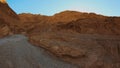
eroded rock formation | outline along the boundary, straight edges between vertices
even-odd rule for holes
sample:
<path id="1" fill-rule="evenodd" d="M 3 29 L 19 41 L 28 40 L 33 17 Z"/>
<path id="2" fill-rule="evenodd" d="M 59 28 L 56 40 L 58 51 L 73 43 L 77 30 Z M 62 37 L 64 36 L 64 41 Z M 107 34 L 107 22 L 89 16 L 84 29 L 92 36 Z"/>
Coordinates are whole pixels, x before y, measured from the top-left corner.
<path id="1" fill-rule="evenodd" d="M 23 63 L 27 62 L 28 64 L 27 67 L 30 68 L 29 67 L 33 68 L 40 65 L 43 65 L 39 67 L 48 68 L 54 68 L 54 64 L 55 64 L 55 68 L 69 68 L 72 67 L 68 65 L 75 65 L 75 66 L 71 68 L 120 68 L 120 17 L 109 17 L 92 13 L 85 13 L 73 11 L 66 11 L 59 13 L 58 13 L 53 16 L 36 15 L 23 13 L 18 15 L 7 5 L 9 4 L 2 2 L 6 0 L 0 0 L 0 37 L 4 37 L 8 35 L 15 34 L 22 34 L 26 35 L 29 39 L 30 43 L 38 47 L 34 47 L 28 44 L 25 40 L 24 44 L 22 39 L 20 42 L 16 43 L 16 40 L 20 39 L 21 37 L 22 36 L 16 38 L 14 37 L 10 37 L 13 38 L 11 43 L 7 41 L 6 42 L 2 45 L 6 45 L 7 46 L 1 46 L 1 43 L 0 41 L 0 46 L 4 48 L 0 49 L 2 52 L 0 52 L 1 55 L 4 56 L 3 52 L 4 50 L 5 48 L 5 54 L 13 54 L 10 56 L 17 58 L 14 62 L 9 56 L 10 60 L 11 61 L 6 61 L 4 62 L 0 61 L 0 62 L 3 66 L 8 67 L 14 63 L 15 63 L 16 66 L 26 67 Z M 52 62 L 55 60 L 50 58 L 56 58 L 60 61 L 61 60 L 67 64 L 64 65 L 64 64 Z M 38 48 L 43 49 L 49 53 L 48 55 L 43 55 L 43 53 L 46 54 L 46 52 L 42 52 L 38 50 L 40 49 Z M 23 62 L 24 61 L 19 60 L 19 56 L 24 56 L 30 59 L 22 58 L 20 59 L 24 60 L 28 60 Z M 42 58 L 43 60 L 44 62 L 39 61 L 37 60 L 40 60 L 41 56 L 47 58 Z M 50 64 L 51 65 L 43 63 L 46 62 L 51 60 Z M 2 60 L 4 61 L 4 59 L 9 59 L 5 56 Z M 5 47 L 9 47 L 11 52 Z M 14 52 L 17 53 L 21 53 L 23 54 L 14 54 Z M 7 43 L 8 42 L 12 46 L 7 45 Z M 48 56 L 53 56 L 51 57 L 47 60 Z M 37 61 L 31 61 L 31 59 L 33 59 Z M 27 50 L 25 52 L 24 46 Z M 17 60 L 20 63 L 16 63 Z M 17 46 L 15 46 L 19 44 L 21 45 Z M 33 56 L 37 56 L 38 57 L 33 57 Z M 10 67 L 13 68 L 17 68 L 15 67 Z M 15 51 L 11 51 L 14 50 L 15 48 Z M 32 52 L 32 53 L 29 52 L 33 51 Z M 28 63 L 29 60 L 30 63 Z M 22 45 L 25 44 L 27 45 Z M 34 63 L 36 64 L 31 64 Z M 63 66 L 61 67 L 62 64 Z"/>
<path id="2" fill-rule="evenodd" d="M 110 17 L 99 15 L 92 13 L 81 13 L 73 11 L 64 11 L 66 12 L 59 13 L 53 16 L 46 16 L 27 14 L 21 14 L 19 15 L 20 19 L 26 22 L 28 22 L 24 25 L 29 25 L 29 22 L 33 23 L 32 29 L 28 29 L 26 33 L 29 38 L 30 42 L 35 45 L 39 47 L 41 47 L 53 54 L 55 56 L 64 61 L 74 64 L 80 68 L 82 67 L 83 68 L 118 68 L 120 67 L 120 59 L 119 61 L 120 53 L 120 30 L 120 17 Z M 31 20 L 26 20 L 29 18 Z M 23 18 L 25 19 L 22 19 Z"/>
<path id="3" fill-rule="evenodd" d="M 19 27 L 20 21 L 18 15 L 11 9 L 5 0 L 0 0 L 0 25 L 1 23 L 0 27 L 1 29 L 0 30 L 3 30 L 1 31 L 0 32 L 1 32 L 0 35 L 1 37 L 6 35 L 10 35 L 8 34 L 11 33 L 9 34 L 14 33 L 18 31 L 18 28 L 20 31 L 20 25 Z M 9 27 L 9 31 L 8 29 Z M 4 4 L 4 2 L 5 2 L 5 3 Z M 11 31 L 13 32 L 10 32 Z M 2 33 L 3 33 L 3 34 L 2 35 Z"/>

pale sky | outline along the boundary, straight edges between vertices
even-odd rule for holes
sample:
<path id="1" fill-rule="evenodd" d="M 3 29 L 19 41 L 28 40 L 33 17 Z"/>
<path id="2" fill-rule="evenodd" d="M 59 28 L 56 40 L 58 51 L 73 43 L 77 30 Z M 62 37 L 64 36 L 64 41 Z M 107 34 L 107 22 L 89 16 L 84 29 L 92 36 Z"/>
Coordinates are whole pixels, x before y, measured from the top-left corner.
<path id="1" fill-rule="evenodd" d="M 120 16 L 120 0 L 7 0 L 8 3 L 15 12 L 20 13 L 32 13 L 37 14 L 48 15 L 52 15 L 59 12 L 67 10 L 71 10 L 83 12 L 96 12 L 94 13 L 110 16 Z"/>

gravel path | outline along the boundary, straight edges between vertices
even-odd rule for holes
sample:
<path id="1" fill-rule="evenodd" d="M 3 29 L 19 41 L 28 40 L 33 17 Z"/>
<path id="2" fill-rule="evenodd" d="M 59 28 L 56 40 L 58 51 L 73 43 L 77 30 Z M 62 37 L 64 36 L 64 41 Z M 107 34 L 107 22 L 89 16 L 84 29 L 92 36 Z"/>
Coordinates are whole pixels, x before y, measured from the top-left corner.
<path id="1" fill-rule="evenodd" d="M 58 59 L 51 56 L 47 53 L 44 49 L 36 47 L 30 44 L 27 40 L 28 40 L 25 36 L 21 35 L 12 35 L 14 36 L 10 36 L 3 39 L 0 39 L 0 68 L 79 68 L 71 64 L 69 64 L 65 62 L 58 60 Z"/>

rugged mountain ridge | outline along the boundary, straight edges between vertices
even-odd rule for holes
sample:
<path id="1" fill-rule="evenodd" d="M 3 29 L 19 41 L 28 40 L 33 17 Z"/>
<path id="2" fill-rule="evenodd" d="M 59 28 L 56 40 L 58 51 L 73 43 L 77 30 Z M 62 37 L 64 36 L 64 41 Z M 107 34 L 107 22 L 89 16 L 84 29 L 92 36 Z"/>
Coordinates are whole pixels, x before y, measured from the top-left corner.
<path id="1" fill-rule="evenodd" d="M 34 30 L 34 26 L 35 28 L 39 27 L 40 29 L 40 27 L 44 29 L 45 28 L 40 25 L 46 24 L 48 28 L 49 27 L 51 27 L 47 29 L 50 30 L 66 30 L 78 32 L 84 34 L 84 33 L 87 34 L 96 34 L 111 35 L 120 35 L 120 30 L 119 32 L 120 26 L 119 28 L 120 24 L 117 22 L 120 22 L 120 17 L 109 17 L 101 15 L 98 15 L 94 13 L 85 13 L 73 11 L 63 11 L 65 12 L 58 13 L 53 16 L 47 16 L 39 15 L 27 14 L 23 13 L 25 14 L 19 14 L 20 19 L 24 22 L 22 23 L 26 23 L 24 25 L 28 26 L 28 28 L 29 26 L 28 31 L 32 31 L 33 30 L 29 30 L 32 29 Z M 33 24 L 35 23 L 35 25 L 33 25 L 30 29 L 29 25 L 29 24 Z M 28 20 L 29 19 L 31 20 Z M 37 24 L 39 25 L 36 25 Z M 37 32 L 37 29 L 36 30 Z"/>
<path id="2" fill-rule="evenodd" d="M 120 21 L 120 17 L 111 17 L 100 15 L 93 13 L 85 13 L 73 11 L 66 11 L 59 13 L 58 13 L 53 16 L 36 15 L 32 14 L 27 14 L 25 13 L 17 15 L 8 5 L 6 2 L 4 3 L 5 0 L 0 0 L 0 37 L 5 37 L 9 35 L 20 34 L 22 34 L 28 37 L 28 39 L 31 44 L 30 44 L 27 41 L 23 36 L 15 36 L 7 37 L 6 39 L 0 40 L 0 45 L 2 49 L 0 49 L 0 54 L 3 59 L 1 59 L 0 63 L 2 68 L 3 67 L 16 68 L 25 67 L 29 68 L 29 67 L 33 68 L 38 66 L 38 68 L 40 67 L 47 68 L 52 68 L 56 66 L 56 68 L 69 68 L 69 65 L 73 65 L 75 66 L 71 68 L 120 68 Z M 45 63 L 49 61 L 55 61 L 58 63 L 52 62 L 47 64 Z M 65 62 L 65 65 L 60 63 L 60 61 Z M 16 58 L 16 60 L 12 60 L 11 56 L 15 58 Z M 45 57 L 47 57 L 42 60 L 40 58 L 44 56 Z M 45 52 L 39 50 L 43 49 L 47 52 Z M 56 60 L 50 59 L 52 58 L 57 58 Z M 21 58 L 17 56 L 25 56 Z M 35 61 L 31 61 L 32 59 L 37 60 Z M 32 44 L 36 46 L 36 47 L 32 46 L 31 43 Z M 20 59 L 24 60 L 26 61 L 21 61 Z M 25 48 L 26 46 L 26 52 L 25 50 L 24 46 Z M 34 49 L 38 49 L 39 53 L 38 51 Z M 46 61 L 46 58 L 50 58 L 48 59 Z M 48 57 L 48 56 L 52 56 L 53 57 Z M 22 64 L 25 63 L 26 65 Z M 22 51 L 24 50 L 25 52 Z M 22 53 L 19 52 L 24 52 Z M 48 54 L 46 55 L 43 54 Z M 62 67 L 60 66 L 63 65 Z"/>

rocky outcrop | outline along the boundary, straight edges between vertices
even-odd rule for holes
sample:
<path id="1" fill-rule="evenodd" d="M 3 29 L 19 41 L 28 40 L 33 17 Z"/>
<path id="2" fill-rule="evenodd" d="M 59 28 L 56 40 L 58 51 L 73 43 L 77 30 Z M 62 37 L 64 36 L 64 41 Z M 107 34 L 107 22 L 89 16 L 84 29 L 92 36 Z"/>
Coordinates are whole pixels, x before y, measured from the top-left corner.
<path id="1" fill-rule="evenodd" d="M 28 42 L 26 37 L 20 35 L 8 37 L 3 39 L 0 39 L 0 53 L 1 57 L 0 62 L 0 68 L 120 68 L 120 21 L 120 17 L 111 17 L 100 15 L 93 13 L 87 13 L 72 11 L 66 11 L 59 13 L 56 14 L 52 16 L 48 16 L 33 14 L 25 13 L 17 15 L 8 5 L 5 1 L 6 0 L 0 0 L 0 37 L 4 37 L 8 35 L 15 34 L 17 33 L 26 35 L 31 43 L 32 44 L 28 43 Z M 30 45 L 33 44 L 34 46 Z"/>
<path id="2" fill-rule="evenodd" d="M 120 18 L 118 17 L 104 17 L 103 19 L 97 18 L 92 17 L 94 18 L 89 18 L 79 19 L 75 21 L 65 23 L 63 22 L 57 23 L 55 28 L 59 30 L 69 30 L 83 34 L 95 34 L 110 35 L 120 35 L 120 31 L 118 30 L 120 30 L 120 26 L 119 21 L 116 21 L 116 19 L 119 19 L 120 21 Z"/>
<path id="3" fill-rule="evenodd" d="M 0 37 L 2 37 L 6 35 L 8 35 L 9 31 L 10 33 L 14 33 L 19 31 L 17 30 L 21 28 L 20 27 L 19 24 L 20 26 L 20 21 L 18 16 L 9 6 L 5 0 L 0 0 L 0 24 L 4 24 L 2 25 L 0 25 L 0 29 L 1 27 L 0 32 Z M 11 31 L 12 32 L 10 32 L 10 31 Z"/>
<path id="4" fill-rule="evenodd" d="M 63 60 L 70 63 L 74 64 L 80 68 L 101 68 L 99 67 L 104 68 L 119 68 L 120 66 L 120 59 L 119 61 L 120 53 L 120 36 L 103 35 L 83 34 L 76 33 L 64 32 L 58 32 L 56 33 L 48 33 L 40 35 L 33 35 L 30 37 L 29 38 L 31 39 L 29 39 L 31 43 L 39 47 L 41 47 L 53 54 L 55 56 L 62 60 Z"/>
<path id="5" fill-rule="evenodd" d="M 20 14 L 19 16 L 21 20 L 25 23 L 27 24 L 24 24 L 28 26 L 25 28 L 29 31 L 33 32 L 35 31 L 39 31 L 41 29 L 42 29 L 46 28 L 46 30 L 47 31 L 59 31 L 57 30 L 61 31 L 65 30 L 66 31 L 71 31 L 80 33 L 85 34 L 96 34 L 111 35 L 120 35 L 120 27 L 119 29 L 120 25 L 119 23 L 120 21 L 120 17 L 109 17 L 101 15 L 100 15 L 93 13 L 85 13 L 73 11 L 65 11 L 60 13 L 53 15 L 55 16 L 44 16 L 40 15 L 24 14 Z M 34 26 L 29 26 L 31 24 Z M 31 27 L 33 29 L 28 29 Z M 44 28 L 43 26 L 44 24 Z M 49 27 L 47 28 L 45 27 Z M 38 28 L 39 30 L 37 30 Z M 28 20 L 29 19 L 31 20 Z"/>
<path id="6" fill-rule="evenodd" d="M 10 31 L 9 27 L 8 27 L 3 19 L 0 19 L 0 38 L 3 37 L 7 36 L 11 31 Z"/>
<path id="7" fill-rule="evenodd" d="M 80 68 L 119 68 L 120 66 L 120 59 L 119 61 L 120 53 L 120 38 L 120 17 L 109 17 L 101 15 L 98 15 L 94 13 L 84 13 L 72 11 L 66 11 L 53 15 L 55 16 L 46 16 L 44 17 L 40 15 L 25 14 L 21 14 L 19 15 L 20 19 L 26 22 L 31 22 L 35 25 L 34 26 L 32 29 L 28 29 L 27 32 L 27 36 L 29 37 L 29 41 L 33 44 L 39 47 L 41 47 L 48 51 L 53 55 L 64 61 L 68 62 L 77 66 Z M 26 20 L 29 18 L 31 20 Z M 29 25 L 29 23 L 25 24 L 28 25 Z M 43 19 L 43 21 L 40 20 Z M 32 26 L 27 26 L 30 27 Z M 22 19 L 23 18 L 25 19 Z"/>

